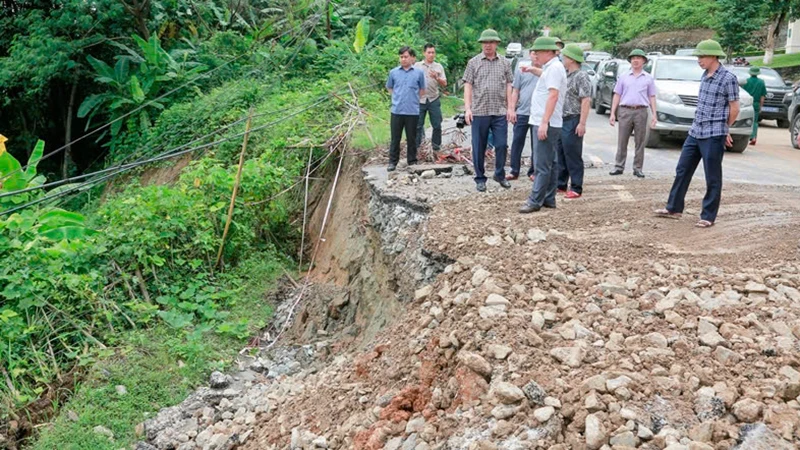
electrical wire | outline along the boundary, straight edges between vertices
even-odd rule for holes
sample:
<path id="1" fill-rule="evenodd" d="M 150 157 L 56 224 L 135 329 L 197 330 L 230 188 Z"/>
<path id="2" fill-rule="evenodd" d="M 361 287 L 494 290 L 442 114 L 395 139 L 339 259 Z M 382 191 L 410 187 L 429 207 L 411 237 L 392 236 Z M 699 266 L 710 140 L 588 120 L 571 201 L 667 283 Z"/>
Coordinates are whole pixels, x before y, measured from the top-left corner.
<path id="1" fill-rule="evenodd" d="M 114 171 L 100 177 L 94 180 L 90 180 L 72 188 L 39 198 L 18 206 L 13 207 L 0 212 L 0 216 L 4 216 L 29 207 L 45 202 L 63 197 L 71 193 L 85 190 L 96 184 L 133 168 L 154 162 L 164 160 L 210 147 L 244 136 L 245 132 L 241 132 L 226 138 L 223 138 L 213 142 L 190 148 L 178 151 L 165 152 L 158 156 L 143 161 L 127 164 L 124 168 L 119 167 Z M 330 99 L 330 97 L 325 97 L 309 106 L 278 119 L 259 126 L 251 128 L 250 133 L 261 131 L 297 116 Z"/>

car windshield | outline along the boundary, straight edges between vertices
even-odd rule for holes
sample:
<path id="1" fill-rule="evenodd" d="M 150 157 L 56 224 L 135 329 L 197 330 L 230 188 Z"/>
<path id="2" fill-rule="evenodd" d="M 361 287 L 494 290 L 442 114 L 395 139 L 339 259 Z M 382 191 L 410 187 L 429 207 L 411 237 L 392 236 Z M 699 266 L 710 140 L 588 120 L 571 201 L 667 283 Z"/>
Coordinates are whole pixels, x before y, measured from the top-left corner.
<path id="1" fill-rule="evenodd" d="M 771 69 L 766 68 L 762 68 L 759 77 L 761 79 L 765 82 L 766 86 L 775 87 L 784 87 L 785 83 L 779 73 Z M 749 68 L 745 67 L 729 67 L 728 69 L 735 73 L 740 80 L 744 83 L 750 75 L 749 74 Z"/>
<path id="2" fill-rule="evenodd" d="M 684 59 L 661 59 L 656 63 L 655 68 L 654 79 L 660 80 L 701 81 L 703 70 L 698 64 L 696 60 Z"/>
<path id="3" fill-rule="evenodd" d="M 675 53 L 676 56 L 691 56 L 694 50 L 695 49 L 677 49 Z"/>
<path id="4" fill-rule="evenodd" d="M 594 67 L 590 64 L 585 63 L 581 64 L 581 70 L 585 72 L 593 71 L 594 69 Z"/>

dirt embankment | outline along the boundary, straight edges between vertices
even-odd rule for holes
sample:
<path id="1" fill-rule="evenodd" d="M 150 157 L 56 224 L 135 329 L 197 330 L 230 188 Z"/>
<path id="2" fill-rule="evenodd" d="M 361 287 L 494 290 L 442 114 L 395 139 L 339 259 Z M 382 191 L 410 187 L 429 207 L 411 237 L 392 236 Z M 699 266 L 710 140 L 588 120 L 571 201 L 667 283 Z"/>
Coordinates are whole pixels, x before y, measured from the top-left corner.
<path id="1" fill-rule="evenodd" d="M 217 373 L 211 387 L 142 426 L 148 440 L 139 449 L 315 449 L 651 449 L 793 449 L 800 443 L 800 260 L 800 210 L 796 189 L 727 184 L 717 226 L 703 231 L 692 227 L 703 193 L 698 187 L 690 192 L 685 219 L 674 221 L 652 218 L 650 210 L 661 205 L 669 186 L 663 181 L 620 180 L 588 172 L 585 197 L 530 216 L 516 213 L 530 185 L 519 180 L 509 192 L 492 185 L 488 194 L 475 194 L 471 178 L 448 173 L 417 175 L 400 172 L 388 177 L 382 167 L 367 168 L 363 175 L 353 166 L 337 191 L 330 231 L 321 250 L 313 287 L 301 303 L 291 332 L 278 348 L 264 349 L 231 378 Z M 282 295 L 291 305 L 299 290 L 290 289 Z M 286 306 L 278 309 L 278 317 L 286 317 Z"/>

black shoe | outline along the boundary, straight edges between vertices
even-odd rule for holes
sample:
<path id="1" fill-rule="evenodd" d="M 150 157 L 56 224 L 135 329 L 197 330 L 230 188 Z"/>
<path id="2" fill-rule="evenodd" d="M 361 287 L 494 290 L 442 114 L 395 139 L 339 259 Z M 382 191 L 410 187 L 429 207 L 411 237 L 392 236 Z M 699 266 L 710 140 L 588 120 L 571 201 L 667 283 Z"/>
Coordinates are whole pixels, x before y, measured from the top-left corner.
<path id="1" fill-rule="evenodd" d="M 621 169 L 616 169 L 610 172 L 609 171 L 609 175 L 615 176 L 617 175 L 621 175 L 623 174 L 623 170 Z"/>
<path id="2" fill-rule="evenodd" d="M 634 170 L 633 175 L 639 178 L 644 178 L 645 176 L 642 172 L 638 170 Z"/>
<path id="3" fill-rule="evenodd" d="M 408 162 L 408 166 L 413 166 L 418 164 L 418 161 L 417 160 L 413 160 L 415 161 Z"/>
<path id="4" fill-rule="evenodd" d="M 543 207 L 546 208 L 555 209 L 556 207 L 556 205 L 554 204 L 543 204 Z"/>
<path id="5" fill-rule="evenodd" d="M 389 164 L 387 167 L 387 172 L 391 172 L 396 170 L 396 165 L 394 164 Z"/>
<path id="6" fill-rule="evenodd" d="M 505 179 L 500 179 L 494 178 L 494 180 L 500 184 L 500 186 L 506 189 L 510 189 L 512 187 L 511 186 L 510 182 Z"/>
<path id="7" fill-rule="evenodd" d="M 540 209 L 540 207 L 536 206 L 526 203 L 526 204 L 519 208 L 518 212 L 522 214 L 532 213 L 533 212 L 538 212 Z"/>
<path id="8" fill-rule="evenodd" d="M 476 187 L 477 191 L 480 192 L 485 192 L 486 190 L 486 183 L 484 182 L 477 182 Z"/>

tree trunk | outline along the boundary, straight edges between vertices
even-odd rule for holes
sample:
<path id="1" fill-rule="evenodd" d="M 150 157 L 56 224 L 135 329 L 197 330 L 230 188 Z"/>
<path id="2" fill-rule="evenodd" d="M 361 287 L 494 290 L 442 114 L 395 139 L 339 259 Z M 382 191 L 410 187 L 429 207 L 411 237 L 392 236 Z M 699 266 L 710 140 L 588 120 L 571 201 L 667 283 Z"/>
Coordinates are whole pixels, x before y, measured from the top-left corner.
<path id="1" fill-rule="evenodd" d="M 66 117 L 65 134 L 65 149 L 62 166 L 62 178 L 65 179 L 68 177 L 69 167 L 72 159 L 71 152 L 72 130 L 72 124 L 74 113 L 73 114 L 78 81 L 77 76 L 72 85 L 69 101 Z"/>
<path id="2" fill-rule="evenodd" d="M 330 42 L 332 39 L 331 16 L 331 0 L 327 0 L 326 11 L 326 24 L 327 38 Z"/>
<path id="3" fill-rule="evenodd" d="M 771 64 L 773 61 L 775 45 L 776 40 L 780 33 L 781 28 L 786 16 L 786 12 L 782 12 L 776 16 L 772 17 L 769 23 L 765 51 L 763 59 L 763 63 L 767 65 Z"/>

